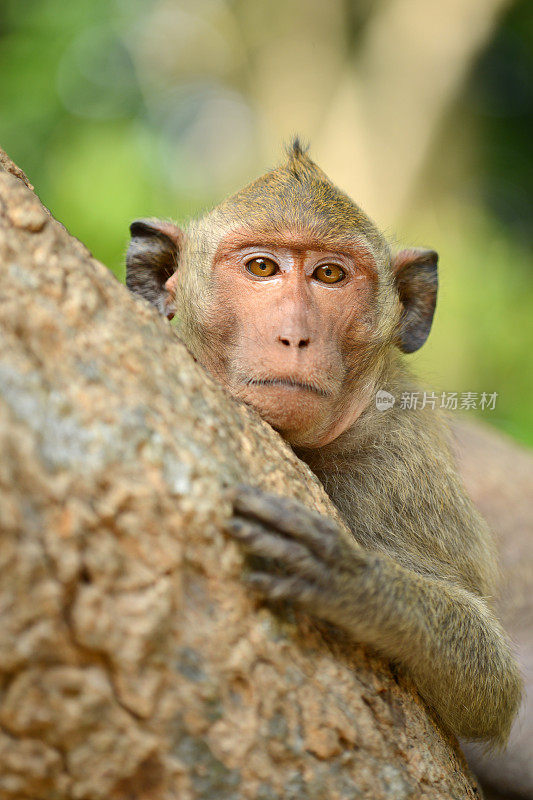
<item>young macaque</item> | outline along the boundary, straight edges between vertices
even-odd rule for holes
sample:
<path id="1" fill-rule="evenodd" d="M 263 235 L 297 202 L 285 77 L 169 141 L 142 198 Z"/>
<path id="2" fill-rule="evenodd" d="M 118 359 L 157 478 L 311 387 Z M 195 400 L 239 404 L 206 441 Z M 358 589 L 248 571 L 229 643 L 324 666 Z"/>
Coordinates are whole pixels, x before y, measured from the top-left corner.
<path id="1" fill-rule="evenodd" d="M 175 315 L 178 332 L 196 358 L 236 398 L 254 407 L 288 442 L 317 475 L 354 535 L 349 541 L 334 522 L 289 499 L 247 485 L 236 489 L 228 532 L 264 565 L 246 578 L 266 600 L 286 600 L 335 625 L 409 671 L 423 697 L 450 730 L 463 737 L 504 745 L 520 702 L 521 682 L 509 643 L 489 604 L 497 571 L 492 540 L 459 481 L 438 411 L 429 406 L 406 409 L 400 399 L 418 390 L 401 355 L 419 349 L 429 334 L 437 296 L 437 253 L 416 248 L 391 256 L 387 241 L 361 209 L 332 183 L 295 141 L 284 164 L 264 175 L 185 229 L 155 219 L 132 222 L 132 239 L 127 257 L 127 284 L 170 318 Z M 377 391 L 390 393 L 387 411 L 375 405 Z"/>

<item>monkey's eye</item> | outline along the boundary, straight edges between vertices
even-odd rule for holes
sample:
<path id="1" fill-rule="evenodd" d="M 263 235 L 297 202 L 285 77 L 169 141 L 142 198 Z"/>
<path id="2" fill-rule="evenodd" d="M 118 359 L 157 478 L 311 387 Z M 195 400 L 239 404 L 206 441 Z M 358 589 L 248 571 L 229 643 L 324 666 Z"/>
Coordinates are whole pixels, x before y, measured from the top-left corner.
<path id="1" fill-rule="evenodd" d="M 246 268 L 249 272 L 258 277 L 270 277 L 278 271 L 278 266 L 272 259 L 261 257 L 257 257 L 246 263 Z"/>
<path id="2" fill-rule="evenodd" d="M 341 267 L 335 264 L 323 264 L 316 268 L 313 274 L 314 279 L 330 284 L 339 282 L 344 279 L 346 273 Z"/>

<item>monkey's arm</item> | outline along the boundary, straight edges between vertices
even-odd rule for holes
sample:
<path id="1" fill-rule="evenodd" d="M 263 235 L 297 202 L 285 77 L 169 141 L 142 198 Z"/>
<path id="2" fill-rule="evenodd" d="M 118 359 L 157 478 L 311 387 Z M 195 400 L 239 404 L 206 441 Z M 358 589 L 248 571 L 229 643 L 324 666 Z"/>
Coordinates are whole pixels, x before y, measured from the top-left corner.
<path id="1" fill-rule="evenodd" d="M 506 740 L 521 698 L 521 681 L 502 629 L 482 599 L 456 584 L 419 574 L 400 565 L 387 555 L 368 551 L 346 537 L 334 521 L 310 511 L 297 501 L 265 493 L 251 487 L 239 487 L 234 494 L 234 515 L 228 524 L 228 530 L 252 555 L 262 557 L 260 570 L 251 572 L 246 579 L 267 600 L 288 600 L 347 631 L 356 641 L 367 644 L 408 669 L 423 697 L 436 711 L 447 727 L 464 738 L 487 739 L 502 745 Z"/>

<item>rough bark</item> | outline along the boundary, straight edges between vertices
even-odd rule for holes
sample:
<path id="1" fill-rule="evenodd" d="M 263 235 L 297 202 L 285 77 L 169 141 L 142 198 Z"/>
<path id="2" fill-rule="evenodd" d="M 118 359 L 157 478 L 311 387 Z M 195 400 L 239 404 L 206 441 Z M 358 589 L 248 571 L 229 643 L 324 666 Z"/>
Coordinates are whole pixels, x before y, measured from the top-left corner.
<path id="1" fill-rule="evenodd" d="M 243 559 L 237 547 L 221 530 L 229 510 L 223 488 L 242 480 L 295 497 L 325 513 L 335 514 L 319 483 L 279 437 L 248 408 L 235 403 L 195 364 L 166 321 L 128 291 L 45 211 L 16 167 L 3 155 L 0 161 L 0 571 L 0 797 L 43 800 L 121 798 L 236 800 L 387 798 L 472 798 L 480 796 L 454 741 L 441 730 L 405 678 L 395 676 L 384 662 L 290 610 L 272 611 L 259 605 L 242 583 Z"/>

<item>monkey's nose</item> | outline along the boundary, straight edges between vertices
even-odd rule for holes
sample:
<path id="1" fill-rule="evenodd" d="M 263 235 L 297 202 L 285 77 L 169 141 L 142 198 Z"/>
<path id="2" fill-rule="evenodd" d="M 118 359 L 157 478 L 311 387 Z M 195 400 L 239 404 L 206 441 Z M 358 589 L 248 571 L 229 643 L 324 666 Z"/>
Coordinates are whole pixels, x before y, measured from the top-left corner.
<path id="1" fill-rule="evenodd" d="M 287 347 L 292 347 L 304 348 L 308 346 L 310 342 L 309 338 L 304 339 L 296 337 L 292 338 L 285 337 L 279 336 L 278 341 L 283 345 Z"/>

